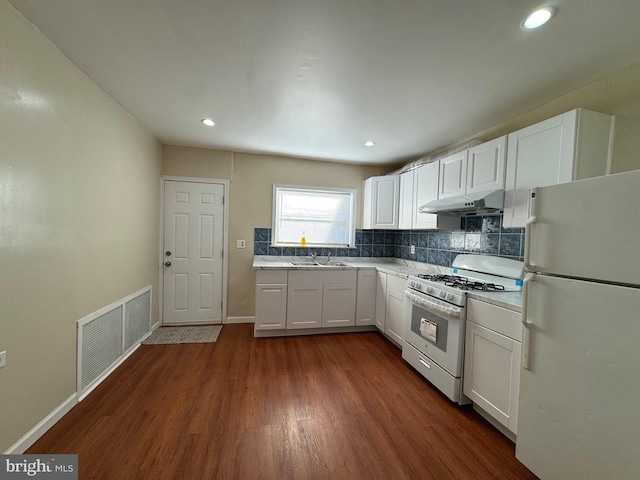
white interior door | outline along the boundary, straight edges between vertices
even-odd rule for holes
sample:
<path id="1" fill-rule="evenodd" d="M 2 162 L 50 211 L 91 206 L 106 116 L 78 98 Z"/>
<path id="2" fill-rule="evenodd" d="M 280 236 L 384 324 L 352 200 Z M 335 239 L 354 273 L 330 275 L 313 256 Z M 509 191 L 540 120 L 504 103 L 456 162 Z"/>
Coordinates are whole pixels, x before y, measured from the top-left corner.
<path id="1" fill-rule="evenodd" d="M 222 322 L 223 261 L 224 221 L 224 185 L 215 183 L 196 183 L 176 181 L 166 181 L 164 201 L 164 235 L 163 316 L 163 324 L 202 324 Z"/>

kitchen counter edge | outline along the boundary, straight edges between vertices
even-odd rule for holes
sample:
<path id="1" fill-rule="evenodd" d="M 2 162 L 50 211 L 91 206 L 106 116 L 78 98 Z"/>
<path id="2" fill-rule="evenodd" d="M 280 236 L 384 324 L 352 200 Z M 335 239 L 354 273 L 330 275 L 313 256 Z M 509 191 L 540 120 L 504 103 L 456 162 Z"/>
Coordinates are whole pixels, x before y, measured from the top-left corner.
<path id="1" fill-rule="evenodd" d="M 451 268 L 397 259 L 369 257 L 365 258 L 337 257 L 331 259 L 344 263 L 346 266 L 335 266 L 327 267 L 290 265 L 294 261 L 308 260 L 306 258 L 279 256 L 255 255 L 253 262 L 253 269 L 258 270 L 278 269 L 291 270 L 347 270 L 373 268 L 379 271 L 405 279 L 410 275 L 415 275 L 420 273 L 445 274 L 451 274 Z M 468 292 L 468 297 L 517 312 L 522 312 L 522 292 Z"/>

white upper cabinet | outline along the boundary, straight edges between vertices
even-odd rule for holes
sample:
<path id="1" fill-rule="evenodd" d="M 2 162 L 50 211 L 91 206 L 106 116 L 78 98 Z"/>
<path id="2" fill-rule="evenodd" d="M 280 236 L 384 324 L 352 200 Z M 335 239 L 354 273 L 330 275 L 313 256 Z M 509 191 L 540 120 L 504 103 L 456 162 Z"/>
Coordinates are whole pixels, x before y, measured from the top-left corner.
<path id="1" fill-rule="evenodd" d="M 420 213 L 419 208 L 430 201 L 438 198 L 439 161 L 421 165 L 400 175 L 399 212 L 398 229 L 458 229 L 460 225 L 459 218 L 450 216 L 425 213 Z M 365 210 L 365 220 L 372 215 Z M 365 190 L 365 199 L 368 198 Z M 362 227 L 366 229 L 375 227 Z"/>
<path id="2" fill-rule="evenodd" d="M 399 197 L 400 175 L 388 175 L 368 178 L 364 183 L 363 194 L 363 229 L 397 229 L 399 217 Z"/>
<path id="3" fill-rule="evenodd" d="M 422 165 L 415 169 L 414 174 L 414 205 L 412 223 L 414 229 L 435 229 L 438 225 L 438 215 L 429 213 L 420 213 L 419 208 L 423 205 L 438 198 L 438 192 L 439 162 L 435 161 L 427 164 Z"/>
<path id="4" fill-rule="evenodd" d="M 606 174 L 609 156 L 609 144 L 612 116 L 581 109 L 577 109 L 530 126 L 513 133 L 508 136 L 505 194 L 505 203 L 503 225 L 508 228 L 523 228 L 529 217 L 529 189 L 535 187 L 543 187 Z"/>
<path id="5" fill-rule="evenodd" d="M 440 159 L 439 168 L 438 198 L 443 199 L 468 194 L 482 192 L 504 188 L 505 184 L 506 136 L 504 136 Z"/>
<path id="6" fill-rule="evenodd" d="M 469 148 L 468 153 L 466 179 L 466 194 L 477 193 L 505 188 L 505 173 L 506 149 L 507 137 L 504 136 L 485 143 Z"/>
<path id="7" fill-rule="evenodd" d="M 458 152 L 441 159 L 440 158 L 439 165 L 440 170 L 439 175 L 438 198 L 442 199 L 466 194 L 468 150 L 466 148 L 464 151 Z"/>
<path id="8" fill-rule="evenodd" d="M 400 175 L 400 188 L 399 211 L 399 220 L 398 229 L 412 229 L 412 219 L 414 208 L 414 174 L 415 170 L 411 170 Z"/>

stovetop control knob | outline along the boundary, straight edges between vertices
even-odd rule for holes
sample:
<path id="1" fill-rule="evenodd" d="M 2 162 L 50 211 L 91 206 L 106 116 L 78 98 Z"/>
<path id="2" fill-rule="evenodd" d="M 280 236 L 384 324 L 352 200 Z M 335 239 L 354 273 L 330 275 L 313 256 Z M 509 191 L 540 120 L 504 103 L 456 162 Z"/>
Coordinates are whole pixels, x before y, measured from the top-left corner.
<path id="1" fill-rule="evenodd" d="M 446 292 L 442 291 L 440 293 L 439 291 L 439 296 L 442 298 L 446 298 Z"/>
<path id="2" fill-rule="evenodd" d="M 447 300 L 452 300 L 453 298 L 453 294 L 449 293 L 448 295 L 447 293 Z"/>
<path id="3" fill-rule="evenodd" d="M 425 289 L 427 293 L 432 293 L 433 289 L 432 287 L 428 286 L 427 285 Z"/>

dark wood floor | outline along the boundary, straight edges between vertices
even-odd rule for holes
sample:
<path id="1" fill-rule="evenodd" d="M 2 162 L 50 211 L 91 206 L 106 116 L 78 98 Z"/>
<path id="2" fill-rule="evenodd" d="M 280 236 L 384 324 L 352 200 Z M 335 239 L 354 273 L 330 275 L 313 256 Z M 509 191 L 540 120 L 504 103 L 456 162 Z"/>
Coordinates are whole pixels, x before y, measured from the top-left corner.
<path id="1" fill-rule="evenodd" d="M 217 342 L 208 344 L 142 346 L 93 392 L 30 448 L 27 453 L 79 453 L 80 479 L 394 479 L 525 479 L 535 477 L 514 458 L 514 445 L 469 408 L 456 407 L 434 389 L 402 360 L 400 351 L 377 332 L 265 339 L 254 339 L 251 325 L 225 325 Z"/>

